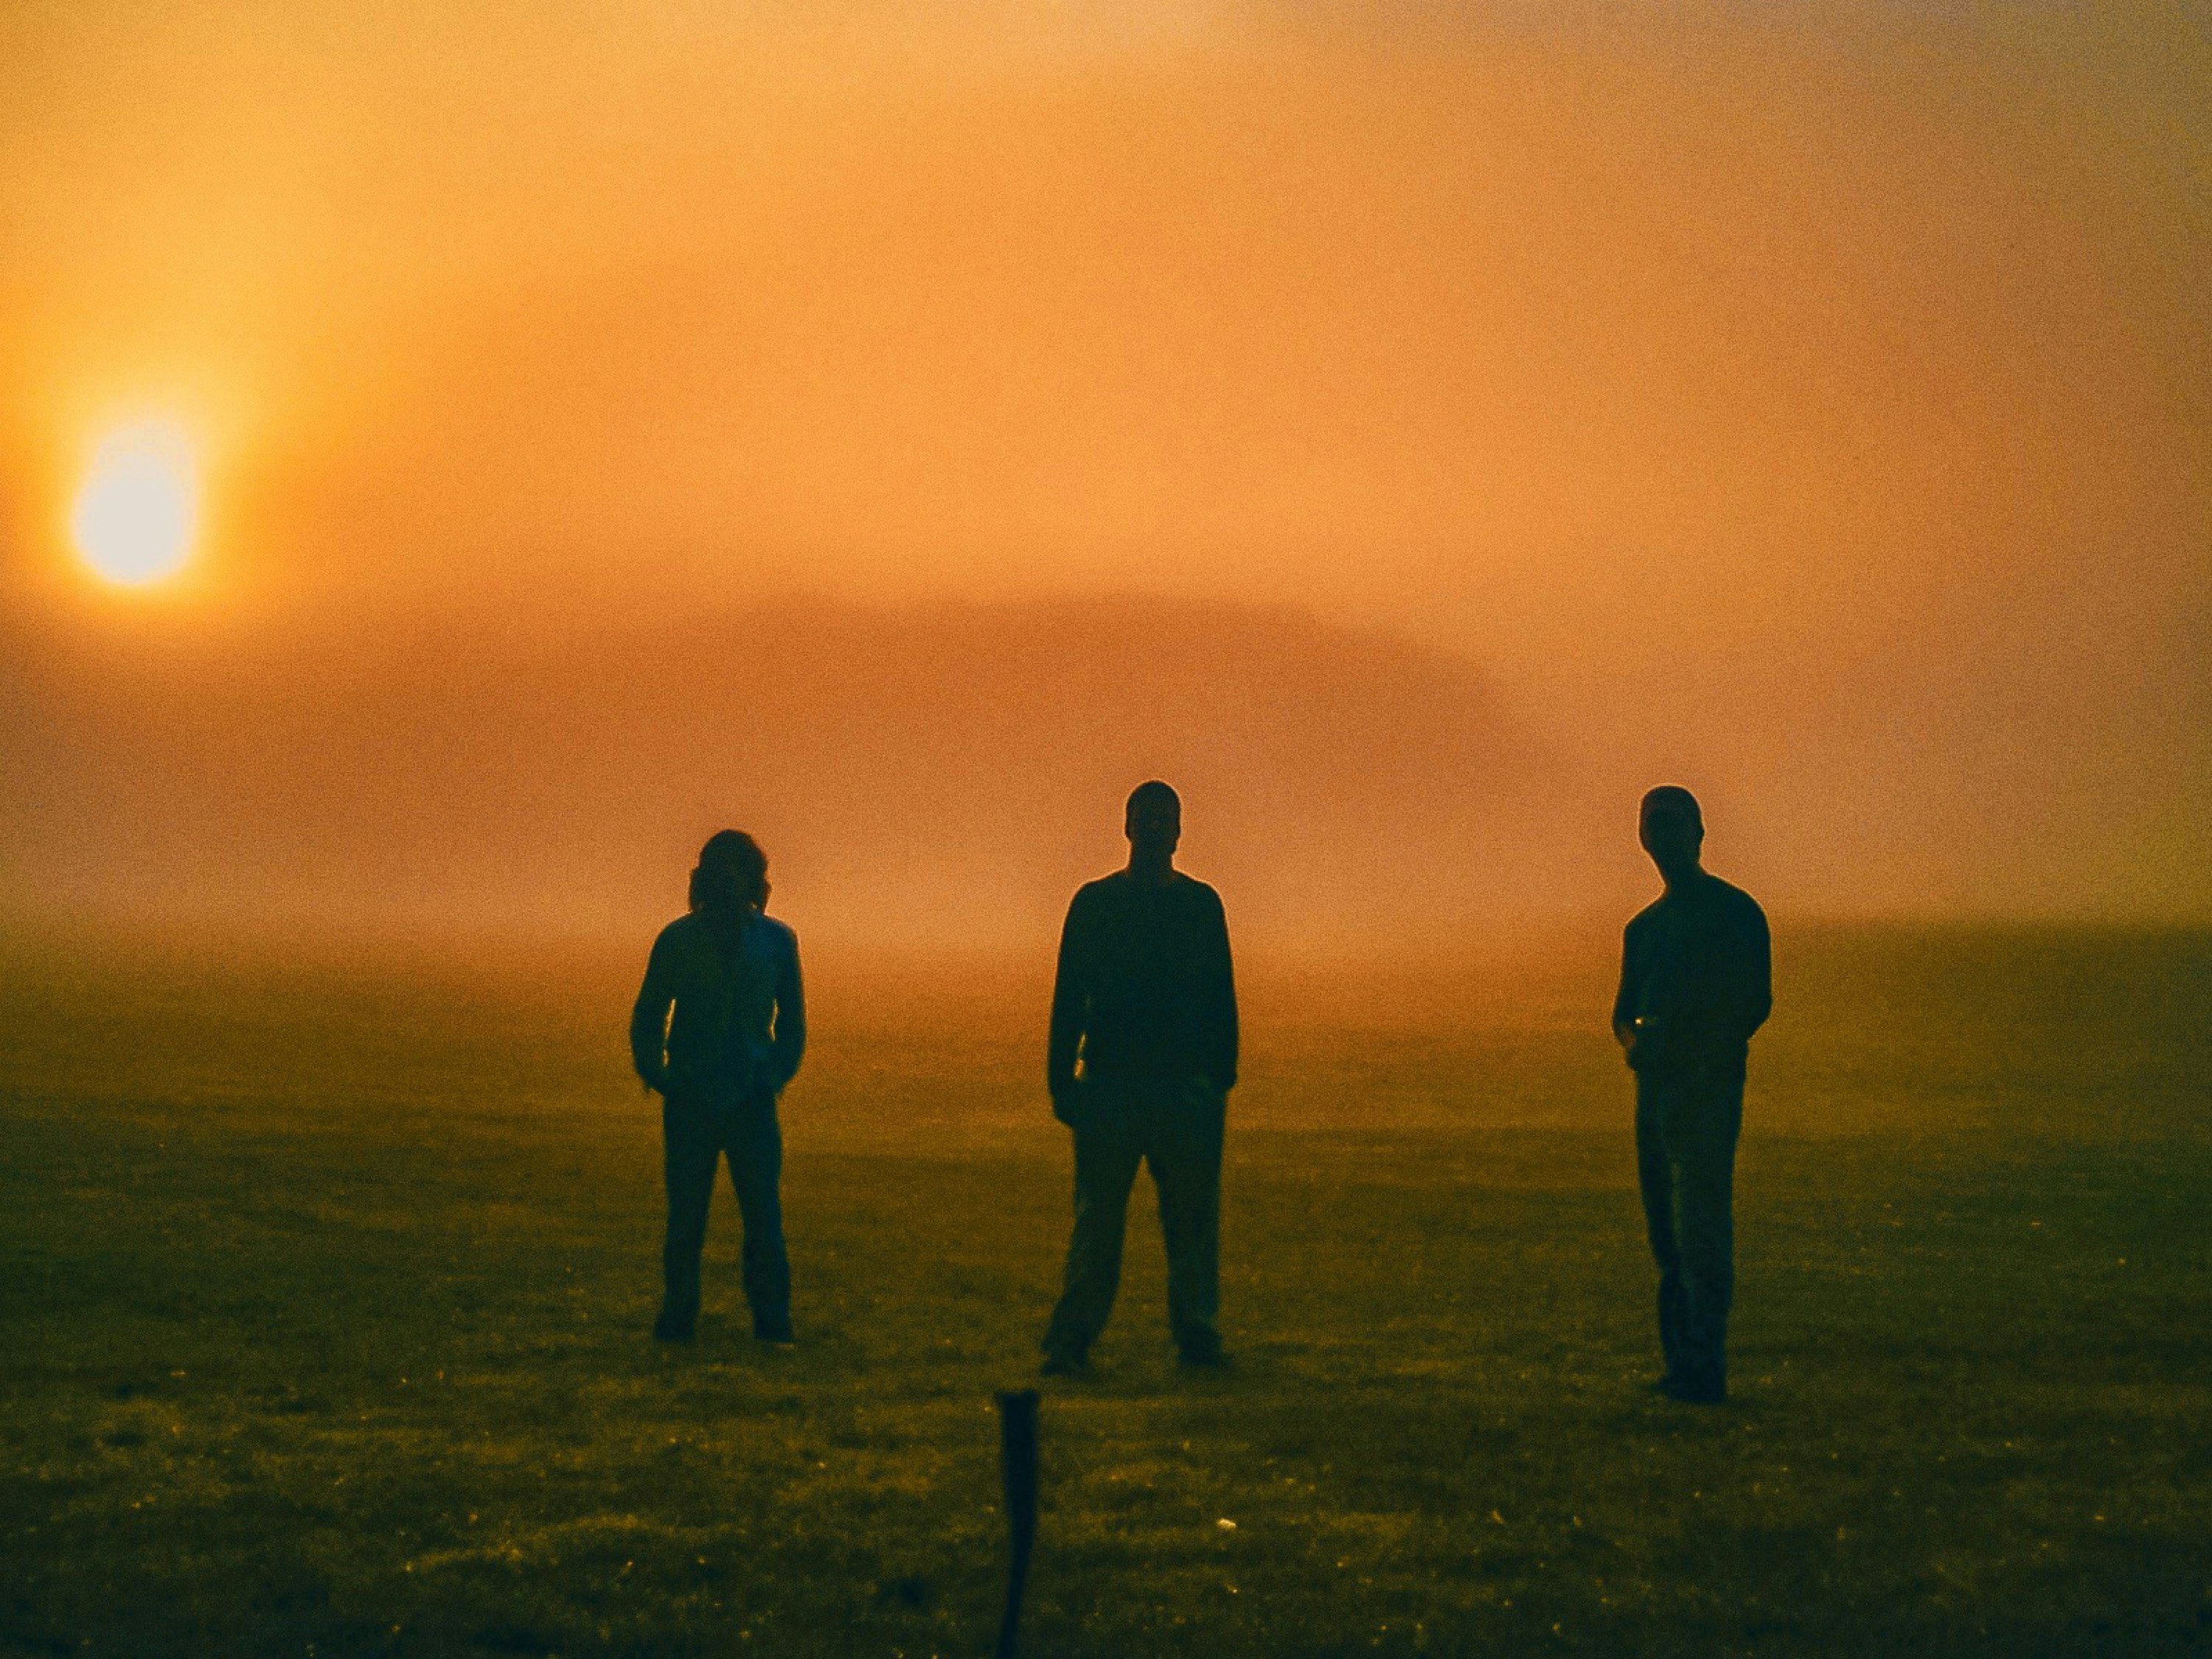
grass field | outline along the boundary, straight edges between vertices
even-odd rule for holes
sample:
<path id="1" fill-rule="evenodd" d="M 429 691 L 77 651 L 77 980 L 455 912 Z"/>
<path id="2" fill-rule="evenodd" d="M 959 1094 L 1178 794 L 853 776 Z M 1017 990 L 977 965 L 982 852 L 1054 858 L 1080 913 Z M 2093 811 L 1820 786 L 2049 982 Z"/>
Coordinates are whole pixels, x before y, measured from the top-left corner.
<path id="1" fill-rule="evenodd" d="M 1224 1256 L 1231 1375 L 1179 1375 L 1164 1336 L 1158 1239 L 1141 1188 L 1125 1292 L 1092 1379 L 1045 1391 L 1045 1495 L 1026 1650 L 1048 1656 L 1419 1654 L 2174 1654 L 2212 1651 L 2212 939 L 2198 934 L 1797 933 L 1781 930 L 1777 1022 L 1756 1048 L 1741 1162 L 1735 1402 L 1708 1412 L 1652 1399 L 1651 1279 L 1632 1183 L 1627 1083 L 1602 1029 L 1611 962 L 1601 939 L 1394 977 L 1247 966 L 1248 1079 L 1233 1103 Z M 19 943 L 0 963 L 1 1652 L 9 1655 L 970 1655 L 988 1651 L 1002 1566 L 992 1389 L 1028 1381 L 1065 1237 L 1067 1152 L 1039 1097 L 1043 968 L 939 963 L 927 975 L 815 957 L 817 1048 L 784 1107 L 799 1346 L 763 1351 L 745 1334 L 726 1186 L 719 1191 L 701 1340 L 672 1352 L 645 1340 L 657 1288 L 658 1120 L 623 1071 L 629 963 L 550 957 L 424 970 L 265 966 Z"/>

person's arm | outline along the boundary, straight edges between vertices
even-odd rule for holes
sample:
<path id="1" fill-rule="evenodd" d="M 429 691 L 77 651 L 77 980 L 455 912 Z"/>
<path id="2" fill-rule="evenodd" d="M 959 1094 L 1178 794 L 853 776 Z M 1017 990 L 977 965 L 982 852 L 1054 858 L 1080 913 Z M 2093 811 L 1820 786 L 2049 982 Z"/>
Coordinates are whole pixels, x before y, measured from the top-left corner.
<path id="1" fill-rule="evenodd" d="M 1076 1066 L 1088 1012 L 1088 994 L 1085 956 L 1088 945 L 1088 928 L 1082 893 L 1079 892 L 1065 919 L 1059 951 L 1050 1020 L 1048 1051 L 1048 1087 L 1056 1106 L 1073 1097 L 1076 1085 Z"/>
<path id="2" fill-rule="evenodd" d="M 1641 991 L 1635 946 L 1635 932 L 1633 922 L 1624 933 L 1620 975 L 1612 1015 L 1612 1025 L 1616 1040 L 1625 1051 L 1632 1051 L 1637 1036 L 1635 1014 Z"/>
<path id="3" fill-rule="evenodd" d="M 1239 1029 L 1231 952 L 1224 912 L 1218 894 L 1210 892 L 1211 928 L 1207 981 L 1210 987 L 1206 1045 L 1211 1054 L 1207 1073 L 1217 1088 L 1224 1094 L 1234 1088 L 1237 1080 L 1239 1054 Z"/>
<path id="4" fill-rule="evenodd" d="M 782 954 L 775 994 L 775 1018 L 769 1063 L 774 1088 L 779 1091 L 790 1083 L 803 1060 L 807 1033 L 803 984 L 795 933 L 786 933 L 787 947 Z"/>
<path id="5" fill-rule="evenodd" d="M 665 1090 L 666 1080 L 666 1039 L 670 1011 L 674 1000 L 665 939 L 656 939 L 632 1013 L 629 1035 L 635 1070 L 647 1090 Z"/>
<path id="6" fill-rule="evenodd" d="M 1767 1020 L 1772 1009 L 1771 930 L 1763 911 L 1754 902 L 1749 904 L 1747 937 L 1745 943 L 1744 1004 L 1742 1010 L 1742 1036 L 1747 1042 Z"/>

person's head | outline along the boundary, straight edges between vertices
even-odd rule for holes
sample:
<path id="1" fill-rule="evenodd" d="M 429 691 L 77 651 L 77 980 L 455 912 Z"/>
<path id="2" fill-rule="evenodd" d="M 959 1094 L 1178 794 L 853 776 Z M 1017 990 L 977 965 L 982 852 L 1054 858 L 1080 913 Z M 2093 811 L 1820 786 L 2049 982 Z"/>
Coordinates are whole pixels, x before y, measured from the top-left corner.
<path id="1" fill-rule="evenodd" d="M 694 910 L 733 910 L 746 906 L 764 906 L 769 891 L 767 857 L 751 836 L 736 830 L 725 830 L 712 835 L 703 846 L 690 880 L 690 908 Z"/>
<path id="2" fill-rule="evenodd" d="M 1174 789 L 1165 782 L 1155 780 L 1140 784 L 1127 798 L 1125 811 L 1125 830 L 1134 857 L 1154 859 L 1172 856 L 1179 842 L 1181 823 L 1180 799 Z"/>
<path id="3" fill-rule="evenodd" d="M 1643 797 L 1639 816 L 1639 841 L 1662 875 L 1670 879 L 1695 870 L 1698 866 L 1704 832 L 1701 811 L 1696 798 L 1687 789 L 1676 786 L 1662 786 L 1650 790 Z"/>

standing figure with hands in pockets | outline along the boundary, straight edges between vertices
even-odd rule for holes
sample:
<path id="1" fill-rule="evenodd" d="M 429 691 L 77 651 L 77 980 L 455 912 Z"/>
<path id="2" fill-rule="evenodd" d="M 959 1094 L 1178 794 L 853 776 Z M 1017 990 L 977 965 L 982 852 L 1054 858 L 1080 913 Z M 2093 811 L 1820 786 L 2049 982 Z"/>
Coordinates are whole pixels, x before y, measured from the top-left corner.
<path id="1" fill-rule="evenodd" d="M 690 909 L 657 937 L 631 1018 L 630 1037 L 635 1068 L 647 1089 L 662 1095 L 667 1221 L 664 1253 L 665 1297 L 653 1335 L 665 1342 L 690 1340 L 700 1308 L 702 1255 L 714 1175 L 726 1157 L 743 1223 L 742 1274 L 757 1339 L 778 1344 L 792 1341 L 789 1271 L 779 1200 L 782 1150 L 777 1098 L 799 1068 L 805 1044 L 805 1005 L 795 933 L 763 913 L 769 892 L 766 856 L 750 836 L 726 829 L 708 838 L 690 880 Z"/>
<path id="2" fill-rule="evenodd" d="M 1639 1179 L 1650 1245 L 1659 1271 L 1658 1319 L 1665 1370 L 1655 1388 L 1685 1402 L 1714 1404 L 1726 1399 L 1725 1331 L 1733 1297 L 1732 1170 L 1741 1123 L 1748 1042 L 1771 1012 L 1771 945 L 1767 920 L 1751 896 L 1701 867 L 1704 823 L 1698 803 L 1687 789 L 1667 785 L 1650 791 L 1640 804 L 1639 840 L 1663 878 L 1664 892 L 1628 923 L 1613 1024 L 1637 1084 L 1636 1138 Z"/>

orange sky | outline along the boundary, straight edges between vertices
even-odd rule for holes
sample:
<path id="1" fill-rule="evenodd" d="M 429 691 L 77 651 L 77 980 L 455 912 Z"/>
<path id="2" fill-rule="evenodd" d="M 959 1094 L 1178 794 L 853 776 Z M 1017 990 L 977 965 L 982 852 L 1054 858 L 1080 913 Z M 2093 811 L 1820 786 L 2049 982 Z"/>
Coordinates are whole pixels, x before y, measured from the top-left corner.
<path id="1" fill-rule="evenodd" d="M 633 876 L 577 854 L 567 878 L 629 891 L 702 822 L 742 817 L 820 843 L 818 906 L 898 873 L 853 776 L 913 769 L 895 733 L 957 706 L 988 750 L 991 710 L 1029 708 L 1023 629 L 1069 629 L 1065 660 L 1110 674 L 1071 599 L 1148 595 L 1193 634 L 1168 675 L 1204 703 L 1203 618 L 1304 665 L 1300 685 L 1252 684 L 1220 744 L 1136 698 L 1105 738 L 1045 698 L 1097 766 L 1018 817 L 1024 848 L 1114 794 L 1123 769 L 1178 765 L 1220 805 L 1212 854 L 1274 913 L 1301 903 L 1271 835 L 1368 870 L 1324 891 L 1332 910 L 1479 915 L 1507 896 L 1614 902 L 1643 879 L 1611 841 L 1640 781 L 1674 776 L 1714 798 L 1732 867 L 1799 909 L 2197 915 L 2212 910 L 2207 616 L 2212 613 L 2212 49 L 2200 9 L 2035 6 L 715 6 L 369 9 L 308 3 L 222 8 L 19 3 L 0 15 L 0 721 L 26 806 L 0 846 L 8 898 L 29 906 L 104 889 L 96 848 L 121 837 L 218 907 L 278 889 L 311 902 L 330 814 L 405 764 L 392 754 L 330 760 L 350 684 L 372 683 L 410 730 L 471 729 L 517 629 L 630 711 L 637 638 L 676 623 L 780 651 L 779 606 L 848 608 L 791 635 L 783 683 L 836 704 L 852 638 L 907 647 L 982 627 L 977 680 L 939 662 L 831 725 L 837 756 L 772 752 L 646 823 Z M 151 410 L 185 422 L 207 456 L 205 528 L 193 568 L 168 590 L 118 596 L 76 569 L 62 527 L 85 457 L 111 421 Z M 1512 734 L 1513 786 L 1450 775 L 1431 679 L 1462 674 Z M 1330 662 L 1362 665 L 1330 705 L 1382 756 L 1358 804 L 1340 798 L 1344 732 L 1304 755 L 1269 737 Z M 633 787 L 586 696 L 565 736 L 531 747 L 543 804 Z M 506 868 L 523 822 L 469 810 L 423 832 L 420 803 L 375 830 L 380 847 L 430 833 L 425 868 Z M 989 754 L 936 765 L 949 823 L 1021 786 Z M 192 807 L 269 769 L 252 836 Z M 1112 854 L 1108 836 L 1023 866 L 1022 893 Z M 276 710 L 298 737 L 294 772 L 255 752 Z M 452 780 L 459 799 L 493 788 L 494 756 Z M 930 811 L 929 768 L 899 798 Z"/>

